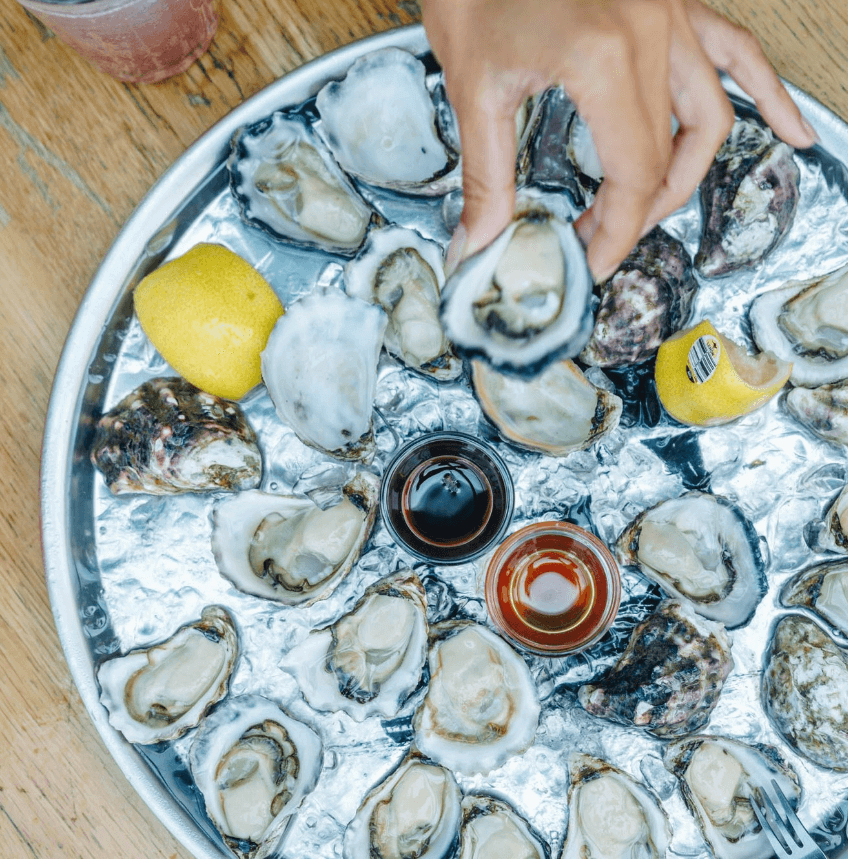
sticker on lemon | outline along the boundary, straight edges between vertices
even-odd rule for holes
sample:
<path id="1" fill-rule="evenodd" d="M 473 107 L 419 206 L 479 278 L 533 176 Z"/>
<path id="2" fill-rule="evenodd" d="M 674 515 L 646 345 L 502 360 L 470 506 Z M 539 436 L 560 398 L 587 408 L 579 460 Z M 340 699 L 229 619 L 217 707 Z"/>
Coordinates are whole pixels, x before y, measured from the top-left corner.
<path id="1" fill-rule="evenodd" d="M 658 350 L 655 369 L 656 389 L 663 406 L 672 417 L 685 424 L 704 426 L 723 424 L 749 413 L 764 405 L 782 389 L 791 374 L 792 363 L 778 358 L 770 351 L 751 355 L 745 349 L 716 330 L 709 320 L 705 320 L 692 328 L 679 332 L 664 342 Z"/>
<path id="2" fill-rule="evenodd" d="M 134 290 L 134 305 L 142 328 L 165 360 L 188 381 L 206 392 L 232 400 L 238 400 L 261 381 L 260 356 L 275 322 L 284 311 L 283 306 L 266 280 L 242 257 L 222 245 L 202 243 L 148 274 Z"/>

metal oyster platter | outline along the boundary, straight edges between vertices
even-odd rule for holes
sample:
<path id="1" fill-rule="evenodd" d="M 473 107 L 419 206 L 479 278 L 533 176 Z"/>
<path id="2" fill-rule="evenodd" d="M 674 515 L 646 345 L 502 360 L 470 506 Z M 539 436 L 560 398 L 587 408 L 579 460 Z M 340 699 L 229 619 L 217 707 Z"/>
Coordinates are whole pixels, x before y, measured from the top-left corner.
<path id="1" fill-rule="evenodd" d="M 430 82 L 439 78 L 420 26 L 361 41 L 304 66 L 252 97 L 199 139 L 156 184 L 119 234 L 81 303 L 56 375 L 44 441 L 41 485 L 46 576 L 58 631 L 79 692 L 108 749 L 145 802 L 197 859 L 232 856 L 205 804 L 191 763 L 221 728 L 260 711 L 268 698 L 309 729 L 303 745 L 317 741 L 324 749 L 309 785 L 295 787 L 297 807 L 274 856 L 341 856 L 346 835 L 377 784 L 407 770 L 424 681 L 392 711 L 349 713 L 309 706 L 318 696 L 302 689 L 287 657 L 315 631 L 333 623 L 388 576 L 413 566 L 425 590 L 429 624 L 488 625 L 481 581 L 487 558 L 450 567 L 418 563 L 395 545 L 379 516 L 358 561 L 329 597 L 302 605 L 282 604 L 241 591 L 218 571 L 212 547 L 210 514 L 221 493 L 112 495 L 91 461 L 96 422 L 142 382 L 174 374 L 146 337 L 133 313 L 133 290 L 144 275 L 201 242 L 224 243 L 263 273 L 286 306 L 317 287 L 338 284 L 347 258 L 336 253 L 279 240 L 243 218 L 229 185 L 227 162 L 233 135 L 286 107 L 310 116 L 315 95 L 329 81 L 340 80 L 358 58 L 393 45 L 425 59 Z M 622 418 L 588 448 L 553 457 L 504 440 L 482 412 L 466 374 L 444 380 L 426 377 L 384 354 L 378 366 L 372 471 L 379 475 L 401 442 L 433 431 L 452 430 L 482 438 L 498 448 L 515 485 L 515 527 L 551 519 L 566 519 L 590 529 L 611 548 L 640 514 L 684 493 L 713 492 L 742 513 L 764 569 L 765 595 L 731 631 L 733 664 L 707 724 L 671 746 L 663 736 L 592 715 L 583 700 L 621 655 L 635 626 L 652 614 L 664 595 L 633 566 L 622 567 L 622 607 L 610 633 L 584 653 L 558 658 L 522 654 L 541 706 L 530 747 L 497 759 L 488 773 L 458 772 L 454 775 L 468 820 L 508 804 L 528 824 L 547 856 L 560 856 L 569 826 L 569 789 L 607 769 L 618 783 L 636 781 L 659 801 L 670 828 L 669 855 L 706 858 L 712 854 L 682 796 L 673 768 L 702 734 L 719 735 L 732 744 L 768 744 L 793 768 L 802 791 L 799 814 L 830 856 L 848 856 L 848 774 L 799 752 L 770 721 L 762 669 L 775 626 L 783 615 L 810 616 L 809 608 L 784 606 L 780 595 L 797 572 L 838 558 L 819 539 L 828 510 L 848 478 L 844 447 L 820 440 L 791 416 L 782 396 L 738 421 L 706 429 L 685 427 L 663 414 L 648 370 L 594 372 L 592 380 L 623 398 Z M 801 194 L 789 232 L 760 264 L 716 279 L 700 278 L 691 318 L 709 318 L 724 335 L 752 347 L 747 308 L 755 297 L 787 282 L 821 276 L 848 263 L 848 174 L 841 159 L 848 153 L 848 127 L 804 93 L 789 88 L 822 140 L 812 153 L 795 153 Z M 128 741 L 110 722 L 101 698 L 100 667 L 121 653 L 162 642 L 181 629 L 228 641 L 237 629 L 239 644 L 228 689 L 198 726 L 173 739 Z M 314 497 L 328 482 L 343 483 L 346 465 L 304 444 L 279 419 L 263 385 L 240 402 L 265 457 L 261 489 Z M 356 180 L 356 187 L 386 222 L 415 230 L 444 247 L 449 239 L 455 191 L 450 164 L 422 197 Z M 701 235 L 701 209 L 695 199 L 662 225 L 693 258 Z M 752 113 L 749 101 L 728 82 L 740 115 Z"/>

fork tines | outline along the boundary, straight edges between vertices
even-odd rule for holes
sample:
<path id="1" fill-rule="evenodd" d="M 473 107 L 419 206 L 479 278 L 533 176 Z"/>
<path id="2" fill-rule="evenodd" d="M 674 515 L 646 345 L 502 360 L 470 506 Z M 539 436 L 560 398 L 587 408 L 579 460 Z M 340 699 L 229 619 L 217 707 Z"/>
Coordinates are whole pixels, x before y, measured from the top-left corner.
<path id="1" fill-rule="evenodd" d="M 775 779 L 771 779 L 771 785 L 759 785 L 760 800 L 756 795 L 751 796 L 753 810 L 778 859 L 828 859 L 803 826 Z M 780 813 L 777 808 L 778 804 L 782 808 Z"/>

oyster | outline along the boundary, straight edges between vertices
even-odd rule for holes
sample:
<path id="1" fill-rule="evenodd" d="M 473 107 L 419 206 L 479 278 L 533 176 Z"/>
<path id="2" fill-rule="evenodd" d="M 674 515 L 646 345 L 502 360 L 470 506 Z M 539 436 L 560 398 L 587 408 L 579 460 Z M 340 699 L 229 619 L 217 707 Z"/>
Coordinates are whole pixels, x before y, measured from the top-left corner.
<path id="1" fill-rule="evenodd" d="M 479 356 L 498 369 L 532 375 L 554 360 L 576 355 L 585 343 L 592 326 L 591 302 L 592 280 L 582 247 L 572 226 L 544 209 L 537 208 L 522 213 L 489 245 L 463 261 L 447 281 L 441 307 L 441 317 L 447 334 L 457 350 L 471 357 Z"/>
<path id="2" fill-rule="evenodd" d="M 229 848 L 239 859 L 263 859 L 274 852 L 292 815 L 315 785 L 322 766 L 321 740 L 312 728 L 290 716 L 271 701 L 258 695 L 244 695 L 227 699 L 208 716 L 190 747 L 189 758 L 192 776 L 204 799 L 207 813 Z"/>
<path id="3" fill-rule="evenodd" d="M 459 186 L 460 180 L 457 170 L 458 154 L 447 142 L 447 135 L 439 125 L 440 114 L 426 85 L 424 65 L 410 53 L 399 48 L 389 47 L 366 54 L 355 61 L 342 81 L 328 83 L 317 94 L 316 105 L 321 117 L 320 130 L 337 161 L 346 172 L 366 183 L 408 193 L 437 195 Z"/>
<path id="4" fill-rule="evenodd" d="M 751 305 L 750 318 L 754 339 L 762 350 L 769 350 L 794 364 L 790 380 L 796 385 L 815 386 L 848 378 L 848 265 L 827 275 L 802 282 L 791 282 L 782 287 L 760 295 Z"/>
<path id="5" fill-rule="evenodd" d="M 712 166 L 701 184 L 701 197 L 704 214 L 704 227 L 695 263 L 698 272 L 706 277 L 717 277 L 758 263 L 773 249 L 788 231 L 792 223 L 799 197 L 800 172 L 790 146 L 774 139 L 770 129 L 751 119 L 737 119 L 727 139 L 718 152 Z"/>
<path id="6" fill-rule="evenodd" d="M 675 499 L 663 501 L 639 515 L 625 530 L 616 542 L 616 555 L 620 563 L 636 566 L 650 579 L 658 583 L 669 596 L 686 601 L 696 612 L 709 619 L 722 622 L 727 628 L 739 627 L 749 620 L 766 590 L 765 564 L 759 546 L 759 538 L 752 524 L 739 509 L 723 497 L 692 490 Z"/>
<path id="7" fill-rule="evenodd" d="M 104 661 L 97 670 L 97 679 L 101 689 L 100 701 L 109 712 L 109 721 L 129 742 L 146 744 L 175 739 L 199 723 L 205 712 L 227 693 L 229 682 L 238 654 L 238 640 L 236 628 L 229 613 L 219 606 L 206 606 L 198 621 L 181 627 L 168 640 Z"/>
<path id="8" fill-rule="evenodd" d="M 462 801 L 463 822 L 460 837 L 460 849 L 457 859 L 547 859 L 550 851 L 540 837 L 533 833 L 525 820 L 505 801 L 491 796 L 479 794 L 467 794 Z"/>
<path id="9" fill-rule="evenodd" d="M 762 801 L 760 785 L 769 784 L 773 778 L 794 808 L 800 800 L 801 790 L 798 776 L 783 757 L 775 748 L 765 745 L 752 746 L 739 741 L 717 736 L 700 736 L 671 743 L 663 753 L 664 765 L 678 778 L 683 796 L 713 854 L 720 859 L 759 859 L 773 855 L 769 841 L 759 825 L 751 805 L 752 796 Z"/>
<path id="10" fill-rule="evenodd" d="M 407 756 L 393 772 L 367 794 L 345 833 L 343 852 L 344 859 L 443 859 L 451 853 L 456 843 L 461 819 L 460 791 L 451 772 L 440 766 L 414 756 Z"/>
<path id="11" fill-rule="evenodd" d="M 664 859 L 671 842 L 671 831 L 667 816 L 654 793 L 623 771 L 602 760 L 580 753 L 574 753 L 569 760 L 570 773 L 568 830 L 560 859 Z"/>
<path id="12" fill-rule="evenodd" d="M 372 424 L 372 413 L 377 377 L 377 365 L 387 321 L 386 315 L 379 307 L 332 288 L 308 294 L 291 305 L 273 329 L 261 357 L 262 375 L 280 419 L 291 428 L 304 443 L 337 458 L 370 461 L 375 452 Z"/>
<path id="13" fill-rule="evenodd" d="M 598 683 L 582 685 L 578 691 L 579 704 L 588 712 L 620 724 L 642 728 L 658 737 L 677 737 L 695 732 L 706 724 L 734 663 L 730 651 L 730 641 L 722 624 L 705 620 L 679 601 L 667 600 L 635 628 L 625 650 L 611 670 Z"/>
<path id="14" fill-rule="evenodd" d="M 133 493 L 170 494 L 219 490 L 240 490 L 257 486 L 261 478 L 262 460 L 256 436 L 238 405 L 197 389 L 181 377 L 152 379 L 136 388 L 98 421 L 91 456 L 92 463 L 102 472 L 108 487 L 114 494 Z"/>
<path id="15" fill-rule="evenodd" d="M 825 563 L 803 569 L 786 582 L 781 591 L 780 598 L 782 604 L 789 607 L 798 606 L 807 607 L 818 616 L 833 626 L 841 635 L 848 636 L 848 561 Z"/>
<path id="16" fill-rule="evenodd" d="M 792 388 L 786 395 L 785 404 L 790 414 L 803 425 L 820 438 L 835 444 L 848 445 L 848 379 L 841 382 L 823 385 L 812 389 L 803 387 Z"/>
<path id="17" fill-rule="evenodd" d="M 600 302 L 592 335 L 579 356 L 582 363 L 604 367 L 616 367 L 642 361 L 655 355 L 661 343 L 688 323 L 697 286 L 692 271 L 691 258 L 682 244 L 657 226 L 640 241 L 612 277 L 600 286 Z"/>
<path id="18" fill-rule="evenodd" d="M 409 367 L 441 381 L 455 379 L 462 373 L 463 364 L 453 353 L 442 328 L 438 313 L 441 289 L 444 283 L 443 254 L 439 245 L 420 236 L 416 231 L 393 227 L 371 232 L 360 254 L 345 268 L 345 288 L 348 294 L 381 306 L 389 318 L 384 340 L 385 349 Z"/>
<path id="19" fill-rule="evenodd" d="M 762 689 L 764 706 L 776 729 L 792 747 L 819 766 L 840 771 L 848 771 L 848 656 L 812 621 L 802 617 L 788 616 L 777 623 L 767 655 Z"/>
<path id="20" fill-rule="evenodd" d="M 524 448 L 551 455 L 564 456 L 573 451 L 586 448 L 618 426 L 623 404 L 619 397 L 593 385 L 571 360 L 554 362 L 536 376 L 527 380 L 500 373 L 483 362 L 474 360 L 472 364 L 472 380 L 475 394 L 484 412 L 505 439 Z"/>
<path id="21" fill-rule="evenodd" d="M 329 627 L 311 632 L 305 640 L 289 652 L 280 666 L 294 674 L 305 700 L 316 710 L 345 712 L 359 722 L 375 713 L 384 717 L 395 716 L 403 703 L 419 684 L 427 656 L 427 640 L 426 593 L 417 575 L 407 568 L 384 578 L 368 588 L 352 609 Z"/>
<path id="22" fill-rule="evenodd" d="M 267 493 L 257 490 L 243 493 L 218 501 L 212 509 L 212 548 L 219 571 L 240 591 L 291 605 L 307 605 L 330 594 L 353 567 L 369 535 L 376 516 L 380 481 L 365 471 L 358 473 L 344 486 L 337 503 L 323 509 L 307 498 Z"/>
<path id="23" fill-rule="evenodd" d="M 432 643 L 429 655 L 430 680 L 427 693 L 413 718 L 414 744 L 422 753 L 459 773 L 486 773 L 502 765 L 510 756 L 522 753 L 533 743 L 539 719 L 540 705 L 535 686 L 525 661 L 506 641 L 481 625 L 470 622 L 445 621 L 431 628 Z"/>
<path id="24" fill-rule="evenodd" d="M 823 522 L 816 535 L 816 544 L 814 548 L 841 553 L 848 554 L 848 485 L 846 485 L 829 508 Z"/>
<path id="25" fill-rule="evenodd" d="M 306 120 L 302 116 L 279 111 L 234 135 L 228 163 L 231 189 L 240 206 L 244 218 L 284 239 L 344 254 L 354 254 L 364 240 L 373 213 L 315 136 Z"/>

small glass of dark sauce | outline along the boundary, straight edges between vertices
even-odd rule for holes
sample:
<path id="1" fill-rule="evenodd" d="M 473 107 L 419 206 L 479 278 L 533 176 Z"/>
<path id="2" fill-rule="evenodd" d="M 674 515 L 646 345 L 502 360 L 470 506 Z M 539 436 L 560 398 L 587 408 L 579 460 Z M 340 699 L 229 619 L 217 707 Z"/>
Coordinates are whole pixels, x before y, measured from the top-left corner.
<path id="1" fill-rule="evenodd" d="M 506 466 L 494 450 L 474 437 L 458 432 L 439 432 L 415 439 L 400 449 L 387 467 L 382 490 L 382 510 L 388 529 L 395 540 L 412 555 L 420 559 L 445 564 L 461 563 L 479 556 L 502 537 L 512 518 L 513 506 L 513 485 Z"/>

